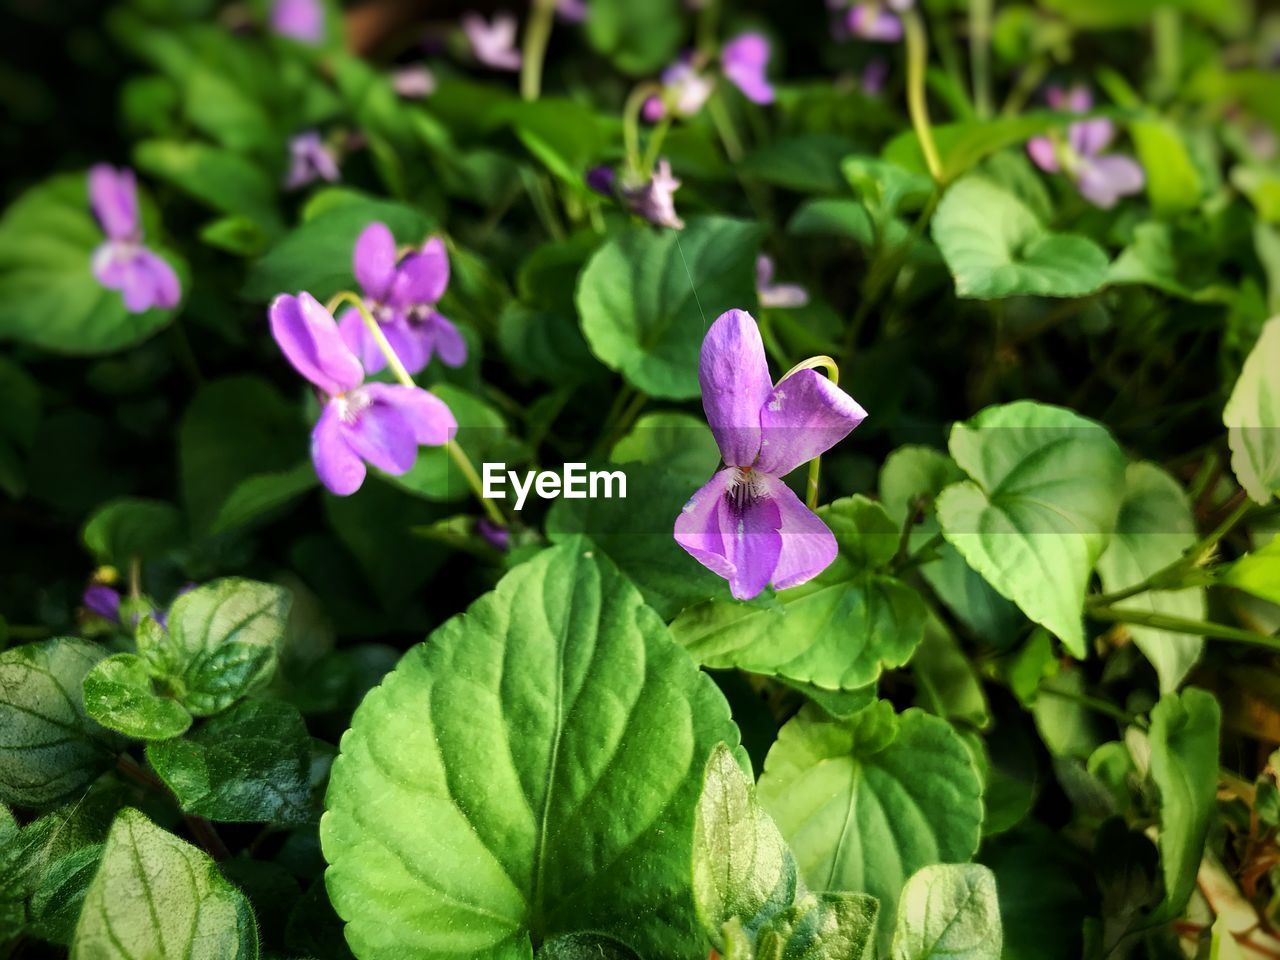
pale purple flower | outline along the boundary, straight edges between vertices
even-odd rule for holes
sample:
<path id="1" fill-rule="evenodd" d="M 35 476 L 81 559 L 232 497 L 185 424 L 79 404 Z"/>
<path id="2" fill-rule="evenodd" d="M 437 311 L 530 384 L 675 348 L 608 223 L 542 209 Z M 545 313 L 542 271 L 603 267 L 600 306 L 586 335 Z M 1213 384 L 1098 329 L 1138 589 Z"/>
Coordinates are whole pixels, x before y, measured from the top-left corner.
<path id="1" fill-rule="evenodd" d="M 385 224 L 373 222 L 360 233 L 353 251 L 353 272 L 362 289 L 363 299 L 406 370 L 413 375 L 425 368 L 436 353 L 450 367 L 462 366 L 467 356 L 467 343 L 455 325 L 435 308 L 447 288 L 450 272 L 447 250 L 441 238 L 431 237 L 419 248 L 399 257 L 392 232 Z M 338 318 L 343 340 L 370 374 L 386 366 L 386 358 L 357 310 L 350 306 Z"/>
<path id="2" fill-rule="evenodd" d="M 681 181 L 673 176 L 669 161 L 664 158 L 658 162 L 650 180 L 642 185 L 634 187 L 623 187 L 621 191 L 622 197 L 631 211 L 654 224 L 678 230 L 684 228 L 684 222 L 676 213 L 674 205 L 674 192 L 681 185 Z"/>
<path id="3" fill-rule="evenodd" d="M 138 207 L 134 173 L 126 168 L 117 169 L 105 164 L 97 164 L 88 173 L 88 195 L 90 206 L 107 239 L 93 253 L 91 264 L 93 275 L 104 288 L 121 292 L 126 309 L 139 314 L 155 307 L 167 309 L 177 306 L 181 295 L 179 279 L 170 264 L 143 244 L 143 228 Z"/>
<path id="4" fill-rule="evenodd" d="M 558 0 L 556 7 L 556 14 L 567 23 L 580 23 L 585 21 L 589 12 L 586 0 Z"/>
<path id="5" fill-rule="evenodd" d="M 364 381 L 365 371 L 359 358 L 347 347 L 331 314 L 307 292 L 296 296 L 281 294 L 272 302 L 269 312 L 272 334 L 291 365 L 319 391 L 325 406 L 311 434 L 311 454 L 319 479 L 333 494 L 348 495 L 359 489 L 366 475 L 366 463 L 394 476 L 404 474 L 414 465 L 419 445 L 441 445 L 452 439 L 457 429 L 456 421 L 443 401 L 419 387 Z"/>
<path id="6" fill-rule="evenodd" d="M 520 51 L 516 49 L 517 21 L 514 15 L 503 11 L 494 15 L 492 21 L 487 21 L 479 13 L 467 12 L 461 18 L 462 27 L 473 54 L 478 62 L 493 69 L 515 71 L 520 69 L 522 60 Z"/>
<path id="7" fill-rule="evenodd" d="M 721 55 L 721 63 L 724 74 L 749 99 L 758 104 L 768 104 L 773 102 L 776 93 L 767 78 L 766 73 L 771 51 L 768 39 L 762 33 L 750 32 L 738 36 L 724 45 Z"/>
<path id="8" fill-rule="evenodd" d="M 293 137 L 289 144 L 290 167 L 284 183 L 286 189 L 294 190 L 318 180 L 336 182 L 340 176 L 336 159 L 333 152 L 316 131 L 307 131 Z"/>
<path id="9" fill-rule="evenodd" d="M 707 418 L 725 465 L 686 503 L 674 526 L 675 541 L 703 565 L 728 580 L 733 597 L 750 600 L 771 583 L 779 590 L 804 583 L 823 571 L 837 555 L 837 540 L 822 520 L 807 508 L 781 478 L 839 442 L 867 416 L 860 404 L 811 368 L 795 372 L 773 387 L 756 321 L 746 311 L 730 310 L 720 316 L 709 330 L 702 344 L 699 379 Z"/>
<path id="10" fill-rule="evenodd" d="M 85 590 L 82 596 L 82 604 L 89 612 L 114 623 L 120 623 L 120 607 L 122 598 L 120 592 L 111 587 L 101 584 L 93 583 Z"/>
<path id="11" fill-rule="evenodd" d="M 768 255 L 760 254 L 756 262 L 756 283 L 758 299 L 762 308 L 793 308 L 805 306 L 809 301 L 809 295 L 805 287 L 795 284 L 775 284 L 773 280 L 775 269 L 774 261 Z"/>
<path id="12" fill-rule="evenodd" d="M 483 539 L 500 552 L 508 552 L 510 548 L 510 529 L 500 525 L 486 518 L 479 518 L 476 522 L 476 529 Z"/>
<path id="13" fill-rule="evenodd" d="M 434 93 L 437 88 L 437 81 L 433 72 L 424 64 L 416 64 L 399 68 L 393 71 L 391 75 L 392 87 L 399 96 L 408 99 L 423 99 Z"/>
<path id="14" fill-rule="evenodd" d="M 642 106 L 642 115 L 647 122 L 655 123 L 663 118 L 669 109 L 674 117 L 687 118 L 696 115 L 707 101 L 714 87 L 714 80 L 695 66 L 692 54 L 687 52 L 676 61 L 664 69 L 659 79 L 663 90 L 662 95 L 649 97 Z"/>
<path id="15" fill-rule="evenodd" d="M 1075 183 L 1081 194 L 1094 205 L 1104 209 L 1113 208 L 1121 197 L 1141 192 L 1146 182 L 1143 168 L 1131 157 L 1119 154 L 1102 154 L 1114 138 L 1115 132 L 1114 124 L 1108 118 L 1095 118 L 1071 124 L 1068 128 L 1066 142 L 1062 143 L 1048 136 L 1035 137 L 1026 145 L 1029 155 L 1039 168 L 1048 173 L 1065 172 Z M 1052 109 L 1083 114 L 1092 108 L 1092 98 L 1087 88 L 1077 85 L 1069 90 L 1053 87 L 1045 95 Z"/>
<path id="16" fill-rule="evenodd" d="M 890 70 L 888 61 L 881 57 L 874 57 L 864 67 L 860 80 L 860 87 L 867 96 L 877 96 L 882 92 Z"/>
<path id="17" fill-rule="evenodd" d="M 270 23 L 273 31 L 278 34 L 311 45 L 319 44 L 324 38 L 325 15 L 322 0 L 273 0 L 270 15 Z"/>
<path id="18" fill-rule="evenodd" d="M 874 42 L 893 43 L 900 42 L 903 37 L 903 27 L 901 19 L 884 3 L 873 0 L 864 0 L 855 4 L 850 8 L 846 17 L 845 24 L 850 34 L 861 39 Z M 907 9 L 903 7 L 894 9 Z"/>

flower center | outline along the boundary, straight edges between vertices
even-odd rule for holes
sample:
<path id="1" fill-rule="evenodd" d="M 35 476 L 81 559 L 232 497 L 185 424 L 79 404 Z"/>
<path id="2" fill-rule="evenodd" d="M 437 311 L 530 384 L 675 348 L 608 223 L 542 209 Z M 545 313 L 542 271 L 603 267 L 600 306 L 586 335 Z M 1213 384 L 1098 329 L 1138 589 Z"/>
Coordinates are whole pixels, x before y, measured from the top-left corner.
<path id="1" fill-rule="evenodd" d="M 334 395 L 330 401 L 336 405 L 337 414 L 340 420 L 349 425 L 357 422 L 362 412 L 371 405 L 372 399 L 365 390 L 357 389 L 351 391 Z"/>
<path id="2" fill-rule="evenodd" d="M 736 469 L 729 483 L 725 496 L 735 510 L 741 512 L 751 505 L 766 497 L 767 493 L 764 475 L 750 467 L 741 467 Z"/>

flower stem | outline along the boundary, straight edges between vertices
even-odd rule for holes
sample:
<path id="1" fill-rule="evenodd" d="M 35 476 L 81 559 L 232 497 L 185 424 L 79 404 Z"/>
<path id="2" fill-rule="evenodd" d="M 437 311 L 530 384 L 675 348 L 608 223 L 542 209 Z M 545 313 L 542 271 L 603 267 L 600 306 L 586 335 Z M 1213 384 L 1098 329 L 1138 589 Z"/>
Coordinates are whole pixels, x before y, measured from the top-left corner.
<path id="1" fill-rule="evenodd" d="M 662 145 L 671 126 L 671 118 L 668 111 L 651 132 L 642 160 L 642 170 L 645 175 L 651 175 L 659 156 Z"/>
<path id="2" fill-rule="evenodd" d="M 412 388 L 419 387 L 405 368 L 377 322 L 360 297 L 349 291 L 342 291 L 329 300 L 326 306 L 330 313 L 343 302 L 350 303 L 360 314 L 366 326 L 378 345 L 394 375 L 401 385 Z M 444 445 L 446 452 L 464 477 L 476 498 L 491 520 L 505 527 L 509 524 L 494 502 L 484 497 L 482 482 L 474 466 L 456 440 L 448 440 Z"/>
<path id="3" fill-rule="evenodd" d="M 970 60 L 971 64 L 973 93 L 976 111 L 979 119 L 986 120 L 991 118 L 993 107 L 990 62 L 990 51 L 994 0 L 970 0 L 969 19 Z"/>
<path id="4" fill-rule="evenodd" d="M 707 109 L 725 149 L 727 155 L 731 162 L 736 163 L 743 157 L 744 149 L 718 88 L 712 93 L 707 102 Z"/>
<path id="5" fill-rule="evenodd" d="M 1087 613 L 1092 618 L 1106 621 L 1146 626 L 1180 633 L 1239 642 L 1280 651 L 1280 637 L 1265 635 L 1215 622 L 1179 617 L 1151 611 L 1103 606 L 1088 609 Z"/>
<path id="6" fill-rule="evenodd" d="M 781 378 L 780 382 L 795 373 L 808 369 L 825 368 L 828 376 L 832 383 L 838 386 L 839 382 L 839 370 L 836 361 L 828 356 L 822 355 L 809 358 L 801 362 L 791 369 Z M 818 502 L 821 454 L 810 460 L 807 488 L 806 503 L 810 510 L 816 510 Z"/>
<path id="7" fill-rule="evenodd" d="M 555 0 L 534 0 L 530 18 L 527 24 L 523 42 L 520 81 L 520 90 L 522 98 L 527 101 L 536 101 L 540 94 L 542 74 L 546 50 L 552 30 L 554 20 Z"/>
<path id="8" fill-rule="evenodd" d="M 623 109 L 623 134 L 628 166 L 631 173 L 636 179 L 646 176 L 641 154 L 639 128 L 641 112 L 646 101 L 651 96 L 662 96 L 662 87 L 655 82 L 649 81 L 637 85 L 628 96 Z"/>
<path id="9" fill-rule="evenodd" d="M 915 9 L 909 9 L 902 14 L 907 50 L 907 91 L 909 112 L 930 176 L 940 185 L 943 180 L 943 172 L 928 113 L 925 88 L 928 50 L 927 38 L 922 18 Z"/>

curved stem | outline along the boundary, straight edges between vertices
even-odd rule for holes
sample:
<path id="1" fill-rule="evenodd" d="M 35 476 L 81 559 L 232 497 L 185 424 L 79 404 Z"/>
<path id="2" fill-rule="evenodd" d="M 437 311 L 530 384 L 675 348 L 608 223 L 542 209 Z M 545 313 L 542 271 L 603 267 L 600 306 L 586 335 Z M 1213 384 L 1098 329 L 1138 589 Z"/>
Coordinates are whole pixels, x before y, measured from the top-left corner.
<path id="1" fill-rule="evenodd" d="M 349 291 L 343 291 L 331 298 L 326 305 L 331 314 L 340 303 L 347 302 L 356 308 L 387 361 L 389 367 L 401 385 L 413 388 L 418 386 L 403 365 L 378 323 L 360 297 Z M 508 526 L 507 521 L 495 503 L 484 496 L 482 482 L 472 463 L 456 440 L 448 440 L 444 445 L 447 454 L 464 477 L 476 498 L 492 521 L 503 526 Z"/>
<path id="2" fill-rule="evenodd" d="M 838 386 L 839 380 L 839 370 L 836 361 L 828 356 L 822 355 L 807 359 L 796 365 L 783 376 L 779 382 L 783 381 L 793 374 L 803 370 L 810 369 L 824 368 L 833 384 Z M 806 504 L 810 510 L 816 510 L 818 502 L 821 454 L 810 460 L 809 468 L 806 499 Z"/>
<path id="3" fill-rule="evenodd" d="M 662 87 L 652 80 L 636 85 L 628 96 L 623 109 L 623 134 L 628 166 L 633 176 L 637 178 L 642 177 L 645 172 L 642 166 L 639 131 L 640 115 L 646 100 L 651 96 L 662 96 Z"/>
<path id="4" fill-rule="evenodd" d="M 1157 612 L 1104 606 L 1087 610 L 1088 615 L 1094 619 L 1145 626 L 1186 634 L 1233 641 L 1266 648 L 1272 650 L 1280 650 L 1280 637 L 1264 635 L 1218 623 L 1163 614 Z"/>
<path id="5" fill-rule="evenodd" d="M 930 176 L 938 183 L 942 183 L 943 172 L 928 113 L 925 88 L 928 50 L 927 38 L 923 22 L 917 10 L 911 9 L 902 14 L 907 50 L 907 91 L 909 112 Z"/>
<path id="6" fill-rule="evenodd" d="M 527 25 L 523 41 L 520 80 L 520 94 L 525 101 L 536 101 L 540 94 L 542 74 L 546 50 L 552 30 L 554 20 L 555 0 L 534 0 L 531 15 Z"/>
<path id="7" fill-rule="evenodd" d="M 736 163 L 743 157 L 744 148 L 721 96 L 720 90 L 716 89 L 709 98 L 706 107 L 724 147 L 729 160 Z"/>
<path id="8" fill-rule="evenodd" d="M 661 147 L 672 124 L 670 113 L 667 111 L 651 133 L 642 160 L 642 170 L 646 176 L 651 175 L 659 156 Z"/>

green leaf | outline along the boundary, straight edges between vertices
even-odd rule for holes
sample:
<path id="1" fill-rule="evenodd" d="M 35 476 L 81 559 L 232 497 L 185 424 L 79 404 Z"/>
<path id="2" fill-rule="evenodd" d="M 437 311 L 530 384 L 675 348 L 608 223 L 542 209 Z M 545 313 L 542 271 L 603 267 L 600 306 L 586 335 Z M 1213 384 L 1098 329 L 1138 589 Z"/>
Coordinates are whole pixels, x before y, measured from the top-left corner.
<path id="1" fill-rule="evenodd" d="M 720 453 L 713 435 L 703 419 L 689 414 L 670 411 L 647 413 L 638 418 L 629 432 L 616 442 L 610 454 L 611 461 L 621 464 L 636 462 L 646 465 L 660 467 L 674 474 L 687 475 L 701 483 L 714 472 L 720 461 Z"/>
<path id="2" fill-rule="evenodd" d="M 755 957 L 771 960 L 872 960 L 875 954 L 875 932 L 879 906 L 874 898 L 857 894 L 824 893 L 805 896 L 794 906 L 775 916 L 761 932 Z M 726 954 L 726 960 L 735 960 L 737 954 Z"/>
<path id="3" fill-rule="evenodd" d="M 836 198 L 811 199 L 800 205 L 787 225 L 787 233 L 797 236 L 835 236 L 850 239 L 865 248 L 871 248 L 876 240 L 876 228 L 866 207 L 861 201 Z"/>
<path id="4" fill-rule="evenodd" d="M 79 791 L 115 762 L 119 739 L 93 722 L 84 711 L 82 679 L 105 654 L 101 647 L 73 638 L 57 638 L 0 651 L 0 802 L 29 807 L 45 807 Z"/>
<path id="5" fill-rule="evenodd" d="M 984 121 L 966 121 L 934 126 L 933 133 L 943 164 L 943 182 L 949 183 L 966 174 L 986 157 L 1006 148 L 1022 144 L 1031 138 L 1070 120 L 1069 116 L 1040 111 L 1017 116 L 1006 116 Z M 926 174 L 927 169 L 917 136 L 913 130 L 907 130 L 892 139 L 882 151 L 882 158 L 900 167 Z"/>
<path id="6" fill-rule="evenodd" d="M 172 686 L 180 703 L 198 717 L 219 712 L 268 681 L 274 673 L 290 602 L 288 591 L 278 586 L 240 578 L 222 578 L 199 587 L 175 599 L 169 611 L 166 629 L 150 618 L 144 618 L 137 632 L 138 653 L 146 660 L 150 672 Z"/>
<path id="7" fill-rule="evenodd" d="M 699 396 L 697 370 L 700 345 L 708 325 L 723 311 L 733 308 L 750 309 L 755 303 L 754 271 L 759 233 L 756 224 L 720 217 L 692 217 L 684 231 L 657 230 L 647 225 L 634 225 L 607 241 L 592 257 L 578 279 L 577 302 L 584 333 L 595 355 L 609 368 L 621 372 L 631 385 L 652 396 L 683 400 Z"/>
<path id="8" fill-rule="evenodd" d="M 1232 453 L 1232 467 L 1236 477 L 1251 499 L 1262 504 L 1267 504 L 1280 489 L 1280 388 L 1273 373 L 1280 368 L 1280 316 L 1268 321 L 1245 363 L 1223 413 L 1223 421 L 1228 430 L 1228 440 Z"/>
<path id="9" fill-rule="evenodd" d="M 672 633 L 705 667 L 734 668 L 813 684 L 828 690 L 848 690 L 872 684 L 884 669 L 906 664 L 924 634 L 925 606 L 915 589 L 881 570 L 896 553 L 899 532 L 880 505 L 859 495 L 838 500 L 818 512 L 835 534 L 841 551 L 835 562 L 812 581 L 756 601 L 711 600 L 685 610 L 672 624 Z"/>
<path id="10" fill-rule="evenodd" d="M 242 295 L 251 300 L 266 301 L 283 292 L 308 291 L 323 302 L 338 292 L 355 288 L 352 260 L 355 241 L 366 226 L 374 222 L 386 223 L 399 243 L 420 245 L 431 228 L 431 222 L 419 211 L 407 205 L 387 200 L 374 200 L 355 193 L 335 192 L 303 223 L 284 236 L 252 265 Z"/>
<path id="11" fill-rule="evenodd" d="M 611 938 L 591 933 L 574 933 L 553 938 L 543 945 L 536 955 L 539 960 L 640 960 L 633 951 Z"/>
<path id="12" fill-rule="evenodd" d="M 175 960 L 255 960 L 259 956 L 256 927 L 250 906 L 242 894 L 221 876 L 209 856 L 151 823 L 140 811 L 126 807 L 117 817 L 106 842 L 101 864 L 86 896 L 71 949 L 71 960 L 131 960 L 138 957 Z"/>
<path id="13" fill-rule="evenodd" d="M 977 848 L 983 814 L 980 779 L 967 746 L 945 721 L 912 708 L 896 717 L 889 702 L 879 701 L 847 721 L 835 721 L 808 706 L 782 728 L 768 756 L 757 787 L 760 800 L 791 844 L 805 881 L 815 889 L 862 891 L 878 898 L 881 905 L 881 944 L 886 948 L 899 894 L 907 877 L 929 864 L 968 861 Z"/>
<path id="14" fill-rule="evenodd" d="M 991 716 L 986 697 L 976 670 L 949 629 L 931 613 L 927 620 L 922 641 L 910 664 L 917 682 L 917 705 L 946 719 L 982 730 L 991 724 Z"/>
<path id="15" fill-rule="evenodd" d="M 1187 231 L 1178 231 L 1168 223 L 1146 222 L 1135 226 L 1132 241 L 1119 255 L 1108 270 L 1108 283 L 1114 285 L 1143 284 L 1177 297 L 1199 303 L 1231 303 L 1239 295 L 1217 272 L 1215 250 L 1205 248 L 1204 238 Z"/>
<path id="16" fill-rule="evenodd" d="M 185 812 L 221 822 L 261 822 L 279 824 L 303 824 L 316 820 L 310 808 L 310 743 L 302 717 L 293 706 L 276 700 L 247 700 L 208 720 L 186 738 L 147 745 L 147 759 L 176 796 Z"/>
<path id="17" fill-rule="evenodd" d="M 1151 776 L 1159 791 L 1160 817 L 1159 847 L 1166 899 L 1158 915 L 1167 920 L 1180 915 L 1194 889 L 1211 816 L 1215 810 L 1219 747 L 1220 710 L 1214 696 L 1202 690 L 1190 688 L 1180 693 L 1166 693 L 1152 710 L 1149 733 Z"/>
<path id="18" fill-rule="evenodd" d="M 1028 617 L 1055 633 L 1076 657 L 1083 658 L 1086 651 L 1081 612 L 1090 575 L 1115 526 L 1124 487 L 1124 456 L 1105 428 L 1066 409 L 1024 401 L 987 408 L 969 421 L 953 426 L 949 443 L 952 456 L 972 479 L 948 486 L 937 500 L 938 515 L 946 538 L 996 590 L 1019 606 Z"/>
<path id="19" fill-rule="evenodd" d="M 1202 193 L 1201 179 L 1178 128 L 1169 120 L 1153 117 L 1130 122 L 1129 129 L 1146 175 L 1146 189 L 1155 214 L 1162 216 L 1169 216 L 1195 209 Z"/>
<path id="20" fill-rule="evenodd" d="M 280 215 L 276 205 L 277 186 L 267 172 L 244 156 L 224 148 L 194 141 L 149 140 L 137 144 L 134 149 L 134 160 L 140 170 L 166 181 L 219 213 L 246 217 L 270 236 L 281 229 Z"/>
<path id="21" fill-rule="evenodd" d="M 216 535 L 252 524 L 317 487 L 319 483 L 312 461 L 307 460 L 288 470 L 253 475 L 239 482 L 222 504 L 210 527 L 210 535 Z"/>
<path id="22" fill-rule="evenodd" d="M 738 742 L 723 696 L 671 640 L 663 623 L 613 565 L 575 540 L 543 552 L 506 575 L 496 588 L 412 650 L 359 707 L 333 767 L 320 837 L 329 866 L 326 884 L 356 957 L 529 957 L 532 941 L 587 930 L 614 937 L 642 956 L 694 956 L 701 948 L 689 890 L 693 818 L 705 760 L 717 742 Z"/>
<path id="23" fill-rule="evenodd" d="M 132 560 L 154 560 L 181 546 L 184 541 L 182 516 L 176 507 L 162 501 L 128 497 L 122 497 L 104 504 L 91 515 L 82 532 L 82 539 L 99 564 L 112 564 L 124 570 Z"/>
<path id="24" fill-rule="evenodd" d="M 676 0 L 653 0 L 639 4 L 625 0 L 597 0 L 590 5 L 586 25 L 586 36 L 593 49 L 605 56 L 622 72 L 634 76 L 652 72 L 669 63 L 677 54 L 683 33 L 681 11 Z"/>
<path id="25" fill-rule="evenodd" d="M 798 135 L 776 140 L 746 154 L 740 162 L 741 170 L 747 175 L 771 184 L 802 193 L 832 194 L 845 192 L 845 182 L 841 170 L 841 160 L 856 150 L 856 144 L 846 137 L 828 133 Z"/>
<path id="26" fill-rule="evenodd" d="M 693 847 L 693 893 L 700 923 L 718 950 L 724 946 L 720 935 L 727 922 L 736 918 L 751 937 L 774 915 L 794 904 L 799 890 L 797 864 L 778 828 L 757 802 L 753 785 L 728 747 L 722 744 L 716 748 L 707 765 L 695 817 Z"/>
<path id="27" fill-rule="evenodd" d="M 1220 576 L 1220 582 L 1276 604 L 1280 604 L 1280 536 L 1263 547 L 1245 555 L 1227 567 Z"/>
<path id="28" fill-rule="evenodd" d="M 26 191 L 8 207 L 0 221 L 0 339 L 19 341 L 60 353 L 83 355 L 109 353 L 137 344 L 169 325 L 176 311 L 153 309 L 140 313 L 127 312 L 121 293 L 103 288 L 90 270 L 93 253 L 106 239 L 90 212 L 85 173 L 58 175 Z M 184 291 L 188 285 L 185 264 L 158 243 L 155 229 L 146 237 L 146 244 L 177 270 Z M 148 199 L 140 193 L 139 205 L 148 228 L 157 226 Z"/>
<path id="29" fill-rule="evenodd" d="M 911 877 L 902 891 L 892 949 L 892 960 L 1000 960 L 1002 953 L 1002 933 L 995 877 L 987 867 L 975 864 L 940 864 L 923 868 Z"/>
<path id="30" fill-rule="evenodd" d="M 179 736 L 187 730 L 192 721 L 191 714 L 178 702 L 157 692 L 146 662 L 139 655 L 120 653 L 106 658 L 95 665 L 84 678 L 83 691 L 85 708 L 88 715 L 103 726 L 133 738 L 147 740 L 162 740 Z"/>
<path id="31" fill-rule="evenodd" d="M 1104 592 L 1112 593 L 1134 586 L 1180 558 L 1197 540 L 1192 504 L 1176 480 L 1161 468 L 1151 463 L 1133 463 L 1126 469 L 1124 496 L 1113 537 L 1096 564 Z M 1132 624 L 1127 628 L 1138 647 L 1157 670 L 1162 692 L 1176 689 L 1197 661 L 1203 648 L 1203 638 Z M 1124 607 L 1192 619 L 1204 619 L 1206 602 L 1203 587 L 1172 591 L 1148 591 L 1125 600 Z"/>
<path id="32" fill-rule="evenodd" d="M 1022 295 L 1080 297 L 1100 289 L 1107 280 L 1108 255 L 1088 237 L 1071 234 L 1056 234 L 1048 231 L 1019 198 L 984 177 L 975 176 L 962 180 L 950 188 L 939 205 L 932 222 L 932 235 L 955 279 L 957 296 L 964 298 L 996 299 Z"/>

